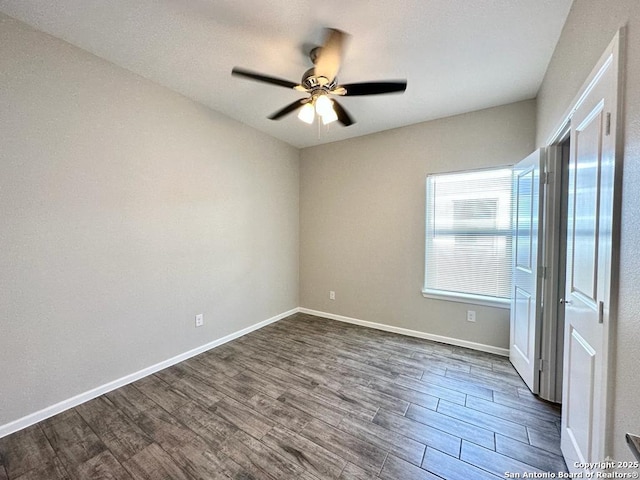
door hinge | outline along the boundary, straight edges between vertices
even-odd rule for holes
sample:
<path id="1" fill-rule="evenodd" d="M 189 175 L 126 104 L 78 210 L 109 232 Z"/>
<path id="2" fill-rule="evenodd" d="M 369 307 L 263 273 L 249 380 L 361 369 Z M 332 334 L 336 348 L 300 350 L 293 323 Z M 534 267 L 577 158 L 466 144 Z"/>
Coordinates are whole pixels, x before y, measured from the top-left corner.
<path id="1" fill-rule="evenodd" d="M 604 303 L 603 301 L 599 301 L 598 306 L 598 321 L 601 325 L 603 323 L 604 317 Z"/>
<path id="2" fill-rule="evenodd" d="M 538 371 L 543 371 L 543 360 L 544 359 L 540 358 L 538 360 Z"/>
<path id="3" fill-rule="evenodd" d="M 607 112 L 606 114 L 605 133 L 606 136 L 610 135 L 611 129 L 611 113 Z"/>
<path id="4" fill-rule="evenodd" d="M 551 172 L 547 171 L 545 171 L 543 175 L 543 184 L 547 185 L 550 184 L 551 178 Z"/>
<path id="5" fill-rule="evenodd" d="M 547 275 L 547 267 L 545 266 L 539 266 L 538 269 L 538 276 L 543 279 L 546 279 Z"/>

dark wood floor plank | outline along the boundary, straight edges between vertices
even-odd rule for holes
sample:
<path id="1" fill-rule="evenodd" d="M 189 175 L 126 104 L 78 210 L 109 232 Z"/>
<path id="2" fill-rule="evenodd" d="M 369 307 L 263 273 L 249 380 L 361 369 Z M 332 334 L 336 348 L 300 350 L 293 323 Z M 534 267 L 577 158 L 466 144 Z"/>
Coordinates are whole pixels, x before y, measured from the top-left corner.
<path id="1" fill-rule="evenodd" d="M 155 375 L 151 375 L 134 382 L 133 385 L 145 395 L 168 412 L 172 412 L 181 406 L 187 403 L 190 399 L 180 391 L 175 389 Z"/>
<path id="2" fill-rule="evenodd" d="M 337 426 L 341 420 L 347 413 L 347 412 L 331 407 L 325 402 L 304 392 L 301 392 L 295 389 L 291 389 L 277 399 L 295 408 L 303 411 L 313 417 L 318 418 L 332 425 Z"/>
<path id="3" fill-rule="evenodd" d="M 524 442 L 528 441 L 527 429 L 524 425 L 513 422 L 466 407 L 441 400 L 438 405 L 437 411 L 443 414 L 478 426 Z"/>
<path id="4" fill-rule="evenodd" d="M 95 480 L 132 480 L 132 477 L 116 459 L 110 451 L 103 451 L 103 452 L 79 465 L 76 469 L 73 476 L 80 480 L 88 479 Z"/>
<path id="5" fill-rule="evenodd" d="M 6 468 L 7 475 L 12 479 L 20 476 L 40 466 L 53 462 L 56 456 L 54 451 L 42 430 L 40 425 L 33 425 L 15 433 L 9 437 L 0 438 L 0 461 L 4 465 L 3 472 Z"/>
<path id="6" fill-rule="evenodd" d="M 18 477 L 10 477 L 10 480 L 72 480 L 72 478 L 67 471 L 60 460 L 56 457 L 53 461 L 47 462 L 40 465 L 37 468 L 30 470 L 25 474 Z"/>
<path id="7" fill-rule="evenodd" d="M 127 470 L 135 480 L 192 480 L 194 479 L 181 469 L 169 455 L 158 444 L 152 444 L 132 457 L 123 464 Z"/>
<path id="8" fill-rule="evenodd" d="M 538 430 L 531 427 L 527 427 L 529 442 L 532 446 L 538 447 L 551 453 L 557 454 L 560 450 L 560 434 L 544 430 Z"/>
<path id="9" fill-rule="evenodd" d="M 248 405 L 256 411 L 260 412 L 271 420 L 293 431 L 298 432 L 313 419 L 313 416 L 303 411 L 296 408 L 285 402 L 275 399 L 263 394 L 257 394 L 249 400 Z"/>
<path id="10" fill-rule="evenodd" d="M 421 467 L 436 475 L 447 480 L 473 479 L 474 480 L 496 480 L 499 478 L 504 478 L 504 476 L 496 476 L 482 469 L 432 448 L 428 447 Z"/>
<path id="11" fill-rule="evenodd" d="M 45 434 L 57 456 L 62 462 L 68 473 L 72 474 L 79 465 L 83 463 L 106 450 L 105 444 L 101 441 L 84 420 L 74 409 L 64 412 L 53 419 L 47 420 L 42 423 L 42 428 Z"/>
<path id="12" fill-rule="evenodd" d="M 145 448 L 153 442 L 135 423 L 110 402 L 106 396 L 102 396 L 78 406 L 76 410 L 119 462 L 123 462 Z"/>
<path id="13" fill-rule="evenodd" d="M 190 402 L 173 412 L 175 418 L 214 447 L 219 448 L 225 441 L 229 437 L 238 431 L 238 427 L 206 408 L 194 402 Z"/>
<path id="14" fill-rule="evenodd" d="M 459 380 L 464 381 L 496 391 L 501 391 L 510 394 L 516 393 L 519 385 L 522 385 L 521 380 L 515 379 L 512 381 L 508 381 L 507 377 L 500 378 L 500 375 L 492 371 L 491 375 L 465 372 L 458 370 L 448 369 L 446 375 L 448 377 Z"/>
<path id="15" fill-rule="evenodd" d="M 152 408 L 156 408 L 157 404 L 139 390 L 132 384 L 129 384 L 106 394 L 106 397 L 117 407 L 130 418 L 135 421 L 140 414 Z"/>
<path id="16" fill-rule="evenodd" d="M 377 359 L 371 359 L 366 362 L 367 364 L 381 369 L 391 375 L 403 375 L 408 377 L 420 379 L 424 373 L 423 369 L 418 367 L 409 365 L 400 361 L 395 361 L 392 359 L 398 358 L 400 359 L 411 360 L 411 357 L 392 355 L 389 359 L 385 360 Z"/>
<path id="17" fill-rule="evenodd" d="M 505 357 L 495 359 L 492 363 L 492 370 L 497 373 L 501 373 L 506 374 L 513 376 L 518 376 L 517 372 L 509 360 Z"/>
<path id="18" fill-rule="evenodd" d="M 452 390 L 471 395 L 491 401 L 493 401 L 493 392 L 491 389 L 471 383 L 467 381 L 462 381 L 450 378 L 450 377 L 433 374 L 426 371 L 420 380 L 427 383 L 440 386 Z"/>
<path id="19" fill-rule="evenodd" d="M 214 448 L 209 448 L 205 445 L 196 443 L 183 445 L 182 447 L 171 452 L 171 456 L 175 459 L 177 464 L 192 477 L 198 479 L 206 479 L 249 478 L 253 478 L 250 474 L 242 469 L 238 464 Z"/>
<path id="20" fill-rule="evenodd" d="M 390 363 L 403 365 L 415 368 L 421 370 L 424 374 L 424 372 L 428 372 L 435 375 L 439 375 L 444 376 L 446 373 L 446 367 L 439 365 L 432 364 L 430 361 L 420 360 L 412 357 L 410 358 L 405 357 L 391 356 L 388 361 Z"/>
<path id="21" fill-rule="evenodd" d="M 374 408 L 374 413 L 380 408 L 403 416 L 409 405 L 408 401 L 397 398 L 366 386 L 355 385 L 353 386 L 343 387 L 337 392 L 353 400 L 357 400 L 360 404 Z"/>
<path id="22" fill-rule="evenodd" d="M 261 376 L 249 371 L 245 371 L 240 373 L 233 378 L 235 380 L 249 386 L 258 392 L 263 393 L 273 398 L 277 398 L 285 392 L 290 386 L 279 385 L 270 381 Z"/>
<path id="23" fill-rule="evenodd" d="M 544 471 L 555 472 L 566 472 L 566 466 L 562 457 L 551 453 L 547 451 L 500 435 L 496 435 L 496 451 L 500 453 Z"/>
<path id="24" fill-rule="evenodd" d="M 361 361 L 349 359 L 342 361 L 343 365 L 347 366 L 360 371 L 368 375 L 372 378 L 385 378 L 391 381 L 398 377 L 399 373 L 393 373 L 384 368 L 377 366 L 371 364 L 366 361 Z"/>
<path id="25" fill-rule="evenodd" d="M 301 378 L 287 372 L 279 371 L 285 374 L 283 378 L 277 375 L 274 375 L 272 369 L 275 368 L 271 366 L 269 370 L 262 372 L 258 372 L 248 369 L 245 370 L 235 378 L 239 380 L 246 378 L 250 378 L 249 382 L 255 382 L 260 386 L 256 386 L 257 390 L 273 398 L 277 398 L 293 386 L 291 382 L 294 382 L 296 387 L 305 391 L 313 390 L 316 385 L 305 381 Z"/>
<path id="26" fill-rule="evenodd" d="M 259 391 L 243 382 L 238 381 L 233 377 L 229 377 L 219 372 L 207 369 L 197 365 L 189 364 L 183 366 L 186 370 L 216 391 L 236 400 L 241 402 L 249 399 Z"/>
<path id="27" fill-rule="evenodd" d="M 433 367 L 445 368 L 447 370 L 453 370 L 468 373 L 470 372 L 470 363 L 458 360 L 453 361 L 448 359 L 448 353 L 415 353 L 412 358 L 422 361 Z"/>
<path id="28" fill-rule="evenodd" d="M 141 428 L 149 435 L 170 455 L 174 462 L 178 466 L 191 477 L 204 479 L 233 477 L 243 474 L 241 467 L 227 457 L 219 453 L 219 450 L 194 432 L 183 425 L 173 416 L 158 407 L 143 413 L 140 417 Z"/>
<path id="29" fill-rule="evenodd" d="M 308 391 L 313 389 L 320 384 L 317 381 L 299 376 L 290 372 L 274 366 L 270 366 L 266 372 L 264 377 L 273 379 L 277 382 L 281 382 L 289 385 L 289 388 L 295 388 L 299 390 Z"/>
<path id="30" fill-rule="evenodd" d="M 439 398 L 435 396 L 385 381 L 377 380 L 370 383 L 368 387 L 374 390 L 410 403 L 413 403 L 434 410 L 437 408 Z"/>
<path id="31" fill-rule="evenodd" d="M 370 480 L 378 478 L 378 476 L 359 467 L 351 463 L 347 463 L 342 472 L 338 480 Z"/>
<path id="32" fill-rule="evenodd" d="M 176 366 L 156 373 L 157 376 L 190 399 L 208 407 L 213 405 L 222 399 L 224 395 L 216 390 L 212 386 L 201 380 L 187 369 Z"/>
<path id="33" fill-rule="evenodd" d="M 426 446 L 405 436 L 382 427 L 374 423 L 351 417 L 345 417 L 340 423 L 338 428 L 365 441 L 375 445 L 391 453 L 396 456 L 416 465 L 419 466 L 422 460 Z"/>
<path id="34" fill-rule="evenodd" d="M 494 392 L 494 402 L 503 405 L 515 408 L 520 411 L 524 411 L 539 417 L 544 418 L 550 422 L 554 422 L 560 419 L 560 410 L 557 405 L 540 399 L 532 395 L 531 397 L 523 397 L 516 395 L 510 395 L 503 392 Z"/>
<path id="35" fill-rule="evenodd" d="M 324 386 L 319 386 L 308 394 L 319 401 L 323 402 L 336 408 L 346 412 L 351 415 L 357 416 L 364 419 L 371 420 L 377 411 L 379 407 L 363 401 L 345 392 L 345 387 L 335 391 Z"/>
<path id="36" fill-rule="evenodd" d="M 313 474 L 322 479 L 333 479 L 338 478 L 347 462 L 340 457 L 302 436 L 285 428 L 276 426 L 268 434 L 263 437 L 262 442 L 269 447 L 292 462 L 309 471 Z"/>
<path id="37" fill-rule="evenodd" d="M 244 432 L 239 431 L 225 441 L 221 449 L 222 452 L 242 467 L 244 471 L 250 474 L 252 478 L 267 478 L 277 480 L 296 480 L 302 477 L 306 471 L 304 468 L 290 461 Z"/>
<path id="38" fill-rule="evenodd" d="M 204 367 L 223 374 L 229 377 L 234 377 L 243 370 L 239 365 L 235 365 L 231 362 L 225 359 L 221 359 L 217 357 L 209 352 L 205 352 L 205 353 L 196 357 L 196 361 L 199 361 Z"/>
<path id="39" fill-rule="evenodd" d="M 300 433 L 300 434 L 320 446 L 353 464 L 373 473 L 378 473 L 381 469 L 387 453 L 385 450 L 373 444 L 363 440 L 344 431 L 338 429 L 318 420 L 312 420 Z"/>
<path id="40" fill-rule="evenodd" d="M 443 414 L 437 411 L 430 410 L 416 405 L 411 404 L 405 416 L 416 421 L 438 429 L 444 432 L 455 432 L 455 436 L 459 437 L 478 444 L 490 449 L 495 449 L 494 438 L 494 432 Z"/>
<path id="41" fill-rule="evenodd" d="M 515 408 L 477 398 L 468 395 L 466 403 L 466 407 L 517 423 L 543 430 L 557 431 L 554 423 L 546 419 L 545 416 L 539 416 L 529 412 Z"/>
<path id="42" fill-rule="evenodd" d="M 214 405 L 210 410 L 247 433 L 259 439 L 269 431 L 276 423 L 243 404 L 231 398 L 226 398 Z"/>
<path id="43" fill-rule="evenodd" d="M 374 418 L 373 422 L 380 426 L 413 439 L 414 440 L 427 446 L 431 446 L 445 452 L 457 457 L 459 453 L 461 439 L 458 437 L 413 420 L 380 410 Z"/>
<path id="44" fill-rule="evenodd" d="M 543 471 L 505 455 L 484 448 L 475 444 L 463 440 L 462 445 L 460 459 L 468 463 L 470 463 L 491 473 L 499 477 L 505 478 L 508 473 L 519 474 L 521 479 L 524 473 L 544 473 Z"/>
<path id="45" fill-rule="evenodd" d="M 443 399 L 447 400 L 453 403 L 464 405 L 466 396 L 464 393 L 430 383 L 403 376 L 399 376 L 395 381 L 396 384 L 402 386 Z"/>
<path id="46" fill-rule="evenodd" d="M 385 480 L 441 480 L 441 478 L 423 469 L 409 463 L 392 455 L 389 455 L 378 478 Z"/>
<path id="47" fill-rule="evenodd" d="M 159 407 L 155 407 L 142 413 L 138 418 L 138 424 L 143 431 L 161 447 L 166 451 L 170 453 L 186 444 L 197 442 L 197 435 L 191 430 L 178 421 L 175 417 Z"/>

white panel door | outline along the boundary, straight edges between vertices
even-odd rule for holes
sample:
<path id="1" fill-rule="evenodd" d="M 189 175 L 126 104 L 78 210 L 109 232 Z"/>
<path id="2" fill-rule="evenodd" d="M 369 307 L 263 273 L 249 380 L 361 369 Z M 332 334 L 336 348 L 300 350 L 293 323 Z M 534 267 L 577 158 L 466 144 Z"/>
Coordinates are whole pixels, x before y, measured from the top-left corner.
<path id="1" fill-rule="evenodd" d="M 560 301 L 565 305 L 565 319 L 562 428 L 561 448 L 570 471 L 577 471 L 576 462 L 602 462 L 605 456 L 605 431 L 610 291 L 612 273 L 612 246 L 615 156 L 616 74 L 611 55 L 582 97 L 571 120 L 571 145 L 568 186 L 567 263 L 565 299 Z"/>
<path id="2" fill-rule="evenodd" d="M 537 360 L 539 356 L 539 344 L 541 324 L 541 280 L 538 266 L 539 252 L 541 245 L 542 208 L 540 194 L 542 190 L 540 173 L 544 162 L 542 151 L 538 150 L 513 167 L 513 192 L 514 196 L 512 248 L 513 254 L 513 267 L 510 324 L 510 361 L 533 393 L 538 393 L 539 385 L 539 370 Z"/>

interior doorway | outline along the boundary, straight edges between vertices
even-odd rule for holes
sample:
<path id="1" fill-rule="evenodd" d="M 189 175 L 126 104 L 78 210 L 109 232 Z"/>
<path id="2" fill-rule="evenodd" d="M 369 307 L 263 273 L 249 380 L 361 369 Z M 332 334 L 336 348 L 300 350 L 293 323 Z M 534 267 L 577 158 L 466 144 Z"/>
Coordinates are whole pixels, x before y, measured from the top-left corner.
<path id="1" fill-rule="evenodd" d="M 556 403 L 562 403 L 563 358 L 564 348 L 564 298 L 566 278 L 568 198 L 568 170 L 570 158 L 570 124 L 568 123 L 564 132 L 556 145 L 548 147 L 544 196 L 545 214 L 544 252 L 543 311 L 541 350 L 540 355 L 542 366 L 540 370 L 540 384 L 539 395 L 542 399 Z"/>

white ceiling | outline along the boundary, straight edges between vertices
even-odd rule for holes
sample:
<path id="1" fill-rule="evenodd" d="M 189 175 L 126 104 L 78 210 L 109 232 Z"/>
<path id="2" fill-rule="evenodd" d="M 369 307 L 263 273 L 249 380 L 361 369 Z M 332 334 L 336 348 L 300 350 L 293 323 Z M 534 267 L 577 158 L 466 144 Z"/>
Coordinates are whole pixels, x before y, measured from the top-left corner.
<path id="1" fill-rule="evenodd" d="M 570 8 L 570 0 L 143 0 L 0 0 L 0 11 L 184 95 L 298 148 L 349 138 L 447 116 L 531 98 L 536 94 Z M 409 84 L 404 94 L 344 98 L 340 101 L 357 122 L 348 128 L 335 123 L 325 127 L 302 124 L 293 113 L 279 121 L 268 120 L 267 116 L 304 95 L 292 90 L 230 76 L 233 65 L 298 82 L 310 63 L 306 51 L 323 41 L 323 27 L 338 28 L 352 34 L 339 76 L 340 83 L 406 78 Z"/>

